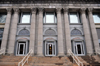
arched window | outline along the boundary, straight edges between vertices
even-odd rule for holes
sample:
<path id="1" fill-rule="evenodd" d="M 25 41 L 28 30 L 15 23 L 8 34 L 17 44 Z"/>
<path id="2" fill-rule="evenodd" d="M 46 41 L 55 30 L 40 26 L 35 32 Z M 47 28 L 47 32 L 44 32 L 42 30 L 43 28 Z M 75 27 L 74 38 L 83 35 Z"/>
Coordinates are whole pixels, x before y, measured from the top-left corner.
<path id="1" fill-rule="evenodd" d="M 20 31 L 18 35 L 30 35 L 30 32 L 26 29 L 24 29 Z"/>
<path id="2" fill-rule="evenodd" d="M 75 29 L 71 31 L 71 35 L 82 35 L 81 31 L 77 30 L 79 29 Z"/>
<path id="3" fill-rule="evenodd" d="M 48 29 L 47 31 L 46 29 L 45 35 L 56 35 L 56 32 L 54 30 L 50 29 Z"/>

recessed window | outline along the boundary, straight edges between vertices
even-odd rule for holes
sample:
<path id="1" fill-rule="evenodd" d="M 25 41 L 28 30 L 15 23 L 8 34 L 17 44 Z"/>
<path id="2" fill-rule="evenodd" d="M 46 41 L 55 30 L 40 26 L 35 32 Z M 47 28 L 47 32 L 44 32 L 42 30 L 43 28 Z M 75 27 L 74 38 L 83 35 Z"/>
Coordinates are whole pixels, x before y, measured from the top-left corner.
<path id="1" fill-rule="evenodd" d="M 0 14 L 0 23 L 5 23 L 6 21 L 6 16 L 8 15 L 4 14 Z"/>
<path id="2" fill-rule="evenodd" d="M 43 18 L 44 22 L 45 23 L 56 23 L 57 22 L 57 18 L 55 13 L 49 13 L 45 12 L 44 15 L 44 20 Z"/>
<path id="3" fill-rule="evenodd" d="M 21 19 L 20 23 L 30 23 L 30 13 L 21 13 Z"/>
<path id="4" fill-rule="evenodd" d="M 96 28 L 98 37 L 99 40 L 100 38 L 100 28 Z"/>
<path id="5" fill-rule="evenodd" d="M 77 13 L 71 13 L 69 14 L 70 22 L 71 23 L 80 23 L 79 18 L 79 14 Z"/>
<path id="6" fill-rule="evenodd" d="M 93 14 L 94 23 L 100 23 L 100 14 Z"/>

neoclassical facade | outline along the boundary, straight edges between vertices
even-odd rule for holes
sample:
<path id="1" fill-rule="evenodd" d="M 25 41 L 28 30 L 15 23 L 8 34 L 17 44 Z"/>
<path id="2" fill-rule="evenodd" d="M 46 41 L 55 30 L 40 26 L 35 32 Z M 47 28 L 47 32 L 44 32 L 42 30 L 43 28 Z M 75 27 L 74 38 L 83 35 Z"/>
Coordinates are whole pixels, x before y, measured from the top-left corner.
<path id="1" fill-rule="evenodd" d="M 99 44 L 100 42 L 99 34 L 100 30 L 100 8 L 99 4 L 59 4 L 52 4 L 47 3 L 45 4 L 41 4 L 35 3 L 37 4 L 0 4 L 0 43 L 0 47 L 1 49 L 5 48 L 6 49 L 5 52 L 12 55 L 21 56 L 26 55 L 29 51 L 31 48 L 33 51 L 33 55 L 42 56 L 60 56 L 69 55 L 69 54 L 68 50 L 72 50 L 73 53 L 78 56 L 84 56 L 88 54 L 92 54 L 95 53 L 97 48 L 100 48 Z"/>

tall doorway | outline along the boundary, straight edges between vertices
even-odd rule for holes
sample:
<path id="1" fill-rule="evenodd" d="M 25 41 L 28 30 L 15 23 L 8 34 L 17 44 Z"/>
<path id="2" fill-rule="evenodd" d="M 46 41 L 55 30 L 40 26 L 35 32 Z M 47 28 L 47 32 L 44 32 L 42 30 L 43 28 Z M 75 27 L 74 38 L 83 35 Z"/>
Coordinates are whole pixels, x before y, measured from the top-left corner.
<path id="1" fill-rule="evenodd" d="M 54 41 L 46 41 L 45 44 L 45 56 L 56 56 L 56 45 Z"/>
<path id="2" fill-rule="evenodd" d="M 18 42 L 17 44 L 16 51 L 16 55 L 21 56 L 26 55 L 28 51 L 28 46 L 27 42 Z"/>
<path id="3" fill-rule="evenodd" d="M 79 56 L 84 55 L 85 55 L 85 51 L 84 46 L 82 42 L 75 42 L 74 47 L 74 54 Z"/>

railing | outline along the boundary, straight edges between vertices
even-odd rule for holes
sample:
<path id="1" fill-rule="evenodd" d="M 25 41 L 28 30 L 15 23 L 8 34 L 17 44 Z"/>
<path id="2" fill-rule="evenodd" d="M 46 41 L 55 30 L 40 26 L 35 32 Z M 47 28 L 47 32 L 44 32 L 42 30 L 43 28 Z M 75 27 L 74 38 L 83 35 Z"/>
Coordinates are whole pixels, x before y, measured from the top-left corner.
<path id="1" fill-rule="evenodd" d="M 0 49 L 0 55 L 3 54 L 5 54 L 5 49 L 3 48 L 4 49 Z"/>
<path id="2" fill-rule="evenodd" d="M 78 66 L 83 66 L 83 63 L 79 60 L 77 56 L 75 56 L 71 50 L 68 50 L 68 51 L 73 59 L 76 63 Z"/>
<path id="3" fill-rule="evenodd" d="M 28 60 L 31 55 L 32 55 L 33 51 L 32 48 L 27 55 L 18 63 L 18 66 L 22 66 L 27 62 L 28 64 Z"/>
<path id="4" fill-rule="evenodd" d="M 96 55 L 100 54 L 100 48 L 97 48 L 96 51 Z"/>

